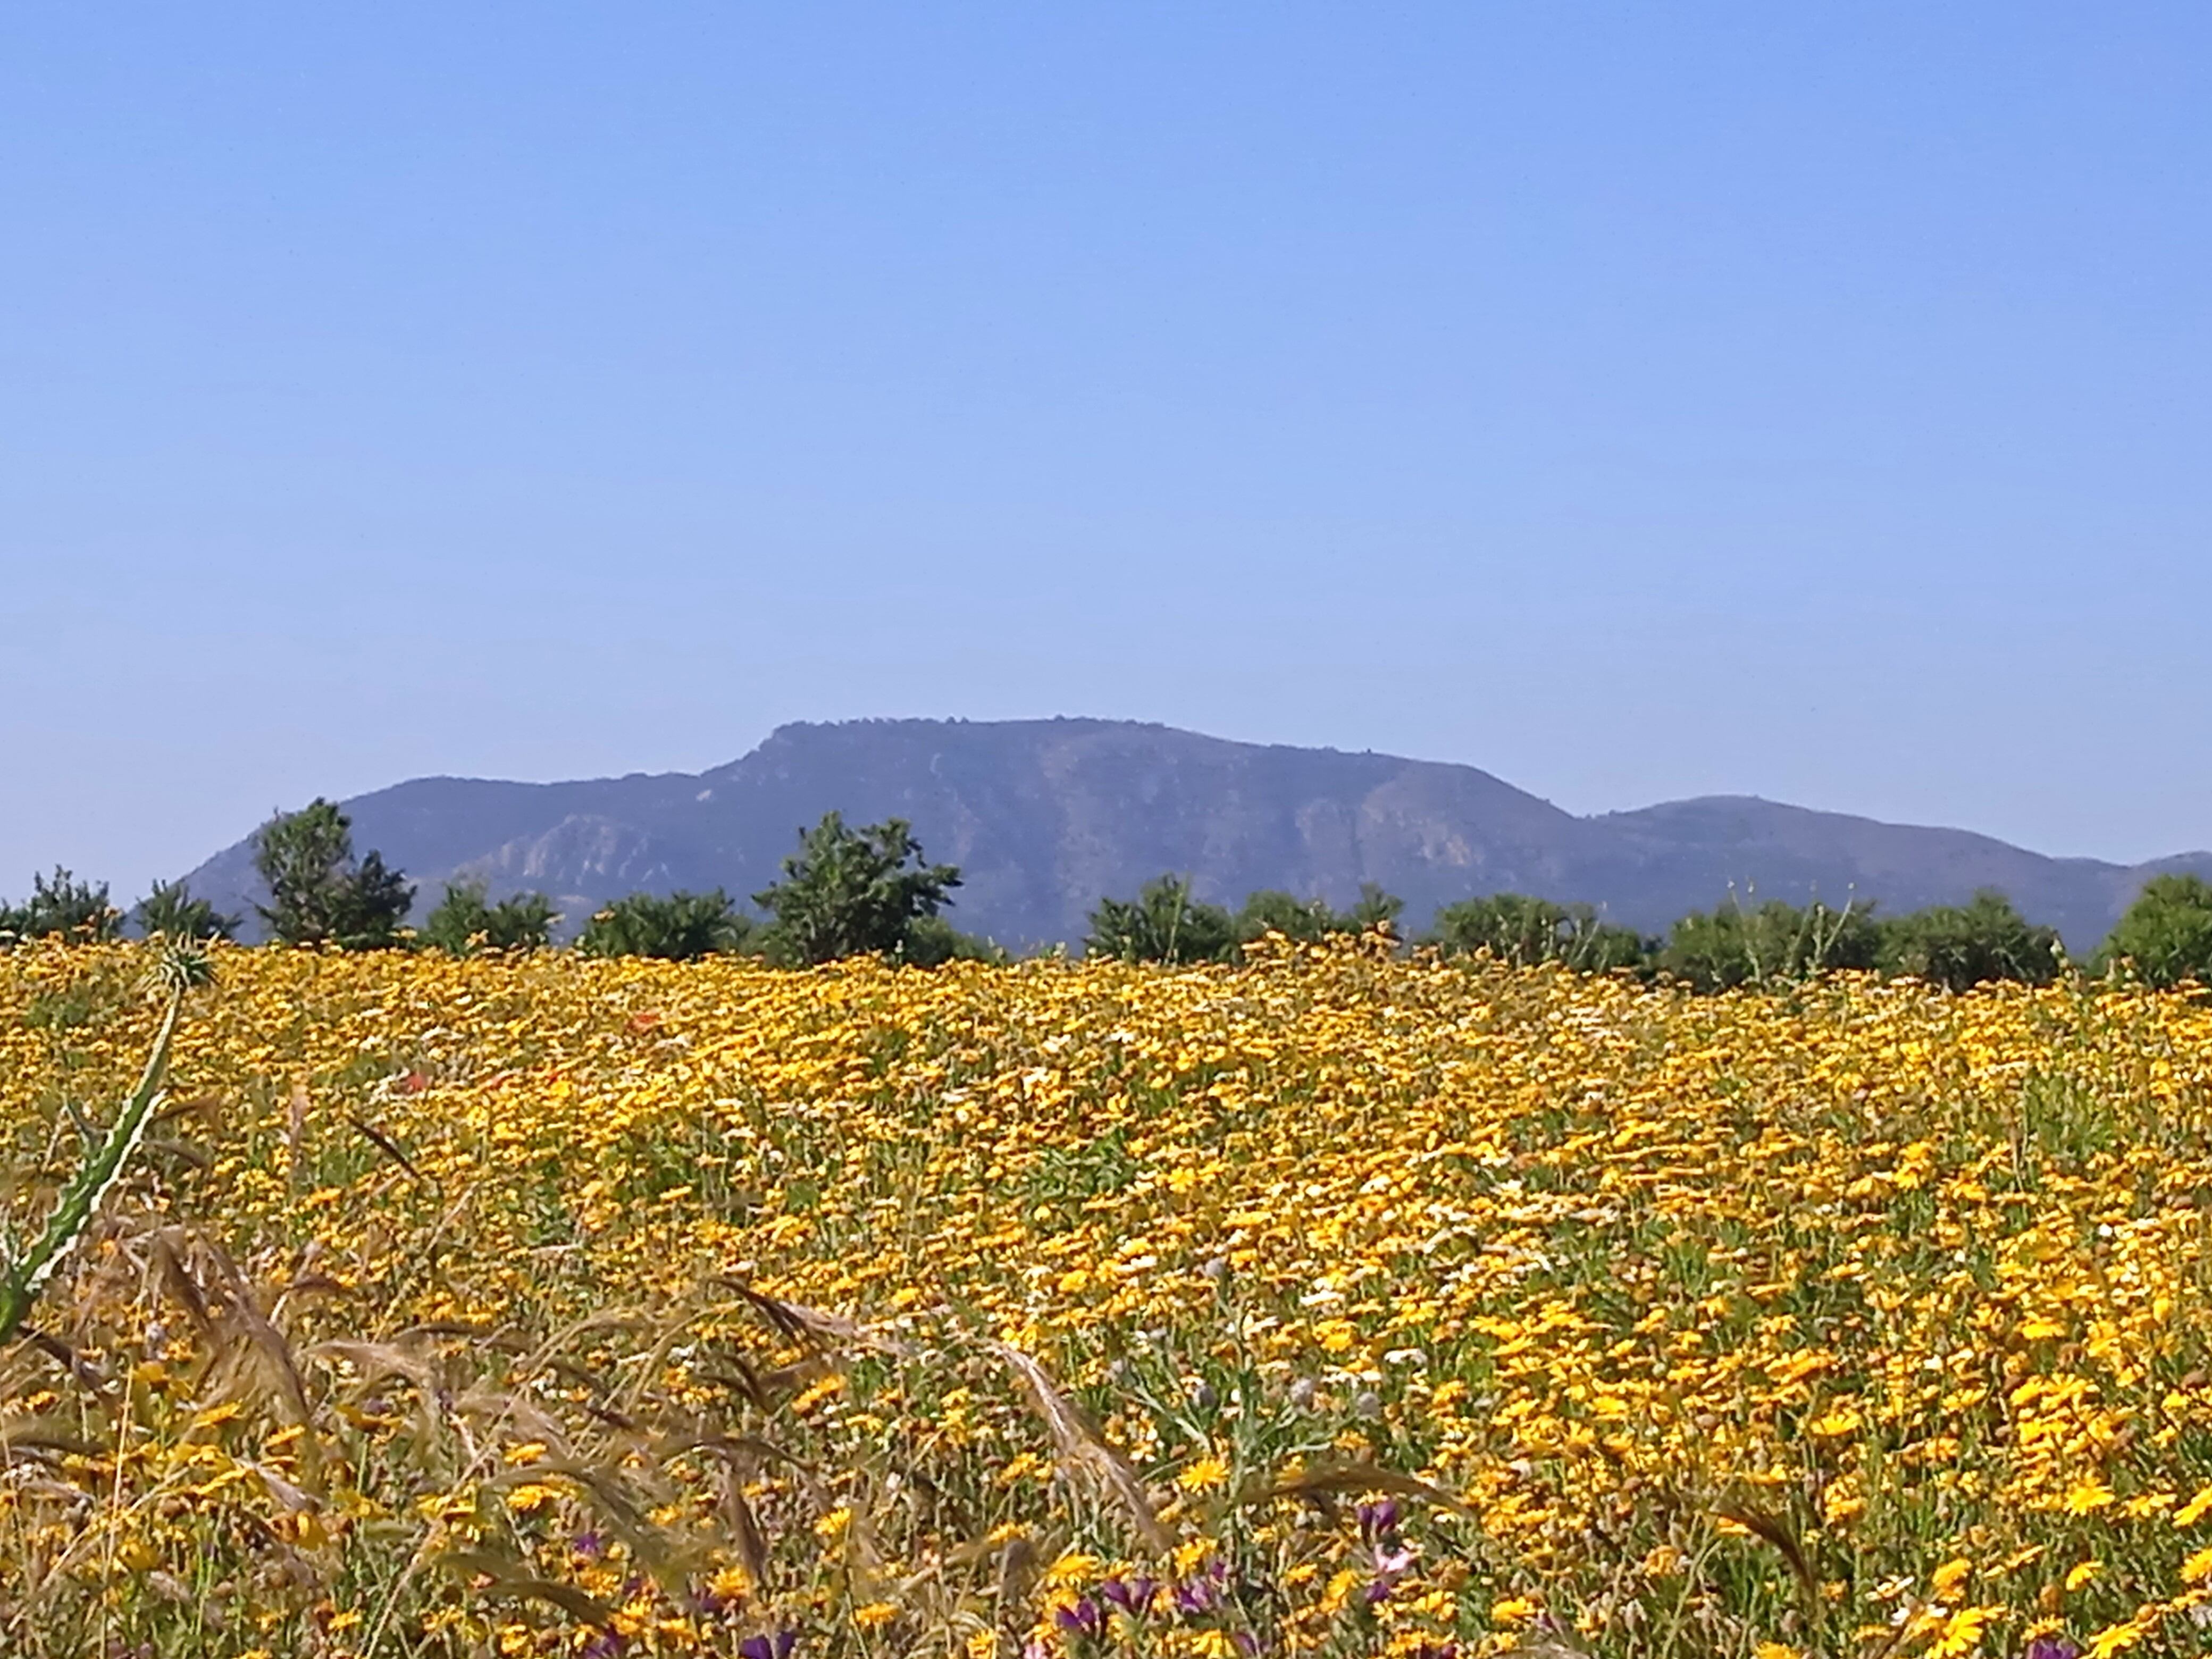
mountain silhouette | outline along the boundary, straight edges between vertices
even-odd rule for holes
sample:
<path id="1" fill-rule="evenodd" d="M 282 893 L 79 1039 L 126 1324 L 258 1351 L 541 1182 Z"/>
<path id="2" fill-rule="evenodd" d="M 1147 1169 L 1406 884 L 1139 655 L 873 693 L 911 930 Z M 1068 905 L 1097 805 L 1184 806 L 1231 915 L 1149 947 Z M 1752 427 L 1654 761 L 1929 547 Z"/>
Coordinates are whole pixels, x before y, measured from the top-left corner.
<path id="1" fill-rule="evenodd" d="M 724 888 L 741 900 L 775 879 L 800 830 L 835 807 L 854 823 L 906 817 L 933 860 L 957 863 L 964 874 L 951 920 L 1016 948 L 1078 942 L 1101 895 L 1127 896 L 1163 872 L 1190 875 L 1199 897 L 1233 905 L 1263 886 L 1346 904 L 1370 881 L 1407 900 L 1407 922 L 1419 928 L 1441 904 L 1504 890 L 1595 904 L 1611 920 L 1651 933 L 1735 891 L 1760 899 L 1877 902 L 1885 914 L 1964 900 L 1985 885 L 2003 889 L 2031 919 L 2057 927 L 2076 953 L 2094 946 L 2149 875 L 2172 869 L 2212 875 L 2212 854 L 2193 853 L 2136 866 L 2045 856 L 1966 830 L 1899 825 L 1742 797 L 1711 797 L 1579 817 L 1475 768 L 1373 754 L 1237 743 L 1152 724 L 1066 718 L 1009 721 L 883 720 L 786 725 L 740 759 L 706 771 L 537 784 L 441 777 L 420 778 L 346 800 L 358 850 L 377 849 L 416 881 L 418 920 L 451 880 L 483 879 L 495 896 L 530 889 L 548 893 L 574 927 L 606 902 L 632 890 Z M 191 890 L 249 916 L 259 892 L 247 840 L 219 853 L 190 874 Z"/>

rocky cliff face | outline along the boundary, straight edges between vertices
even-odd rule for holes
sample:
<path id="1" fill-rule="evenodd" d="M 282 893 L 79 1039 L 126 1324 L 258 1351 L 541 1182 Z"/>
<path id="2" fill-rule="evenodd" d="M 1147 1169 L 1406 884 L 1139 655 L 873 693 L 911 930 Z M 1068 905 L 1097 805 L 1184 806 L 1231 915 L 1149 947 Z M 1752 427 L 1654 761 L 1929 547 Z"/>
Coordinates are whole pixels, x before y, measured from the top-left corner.
<path id="1" fill-rule="evenodd" d="M 2136 867 L 2045 857 L 1966 831 L 1898 826 L 1738 797 L 1692 800 L 1582 819 L 1475 769 L 1374 755 L 1237 744 L 1153 725 L 1066 719 L 1002 722 L 886 720 L 785 726 L 743 758 L 706 772 L 532 785 L 445 778 L 419 779 L 346 801 L 360 849 L 377 848 L 418 882 L 418 915 L 451 879 L 484 878 L 495 891 L 545 890 L 575 923 L 604 902 L 631 890 L 722 887 L 740 898 L 774 880 L 799 830 L 834 807 L 858 823 L 897 815 L 912 822 L 930 857 L 963 867 L 954 919 L 962 927 L 1022 946 L 1081 939 L 1086 913 L 1102 894 L 1126 895 L 1164 871 L 1190 873 L 1201 896 L 1234 904 L 1252 889 L 1271 886 L 1347 903 L 1367 880 L 1403 896 L 1417 927 L 1442 903 L 1504 889 L 1600 904 L 1612 919 L 1651 931 L 1747 885 L 1761 896 L 1876 899 L 1891 912 L 2002 887 L 2032 918 L 2059 927 L 2077 951 L 2092 947 L 2154 868 L 2212 869 L 2212 854 Z M 191 872 L 191 888 L 237 911 L 258 896 L 243 841 Z"/>

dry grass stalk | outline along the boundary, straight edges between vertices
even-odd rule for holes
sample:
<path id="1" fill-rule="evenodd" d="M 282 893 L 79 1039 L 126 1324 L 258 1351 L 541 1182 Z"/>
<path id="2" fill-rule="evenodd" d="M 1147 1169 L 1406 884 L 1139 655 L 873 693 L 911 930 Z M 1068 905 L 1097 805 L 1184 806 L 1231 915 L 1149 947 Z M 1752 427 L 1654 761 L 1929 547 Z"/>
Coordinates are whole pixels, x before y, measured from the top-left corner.
<path id="1" fill-rule="evenodd" d="M 796 1346 L 821 1353 L 857 1350 L 911 1358 L 912 1346 L 880 1330 L 865 1327 L 852 1319 L 763 1293 L 740 1280 L 718 1276 L 714 1282 L 727 1286 L 763 1315 L 777 1331 Z"/>
<path id="2" fill-rule="evenodd" d="M 1717 1505 L 1713 1512 L 1720 1518 L 1740 1525 L 1778 1551 L 1784 1557 L 1801 1587 L 1812 1597 L 1819 1597 L 1819 1580 L 1795 1531 L 1785 1520 L 1741 1502 L 1731 1502 Z"/>
<path id="3" fill-rule="evenodd" d="M 1158 1553 L 1172 1547 L 1173 1538 L 1160 1520 L 1133 1466 L 1075 1404 L 1060 1392 L 1039 1361 L 1011 1344 L 998 1340 L 988 1346 L 1012 1370 L 1036 1414 L 1043 1422 L 1062 1456 L 1069 1463 L 1091 1470 L 1125 1510 L 1146 1546 Z"/>
<path id="4" fill-rule="evenodd" d="M 576 1587 L 536 1576 L 517 1558 L 479 1549 L 452 1552 L 436 1556 L 434 1564 L 464 1577 L 481 1577 L 491 1582 L 478 1593 L 503 1598 L 541 1601 L 562 1609 L 580 1622 L 604 1629 L 612 1629 L 616 1609 Z"/>
<path id="5" fill-rule="evenodd" d="M 1250 1504 L 1284 1497 L 1334 1498 L 1380 1492 L 1420 1499 L 1431 1504 L 1466 1516 L 1474 1513 L 1462 1498 L 1426 1480 L 1365 1461 L 1291 1471 L 1249 1492 L 1241 1501 Z"/>

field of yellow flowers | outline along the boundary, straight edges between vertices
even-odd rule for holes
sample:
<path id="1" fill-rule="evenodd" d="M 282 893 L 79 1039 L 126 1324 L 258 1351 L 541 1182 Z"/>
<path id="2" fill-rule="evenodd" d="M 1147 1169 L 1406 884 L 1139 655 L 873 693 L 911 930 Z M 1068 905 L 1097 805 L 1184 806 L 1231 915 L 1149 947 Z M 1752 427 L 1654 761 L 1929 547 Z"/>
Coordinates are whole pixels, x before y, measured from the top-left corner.
<path id="1" fill-rule="evenodd" d="M 1695 998 L 1629 981 L 1275 945 L 1243 968 L 761 966 L 217 949 L 218 982 L 188 1002 L 167 1102 L 136 1162 L 0 1362 L 0 1651 L 12 1656 L 973 1655 L 1850 1655 L 1860 1659 L 2202 1652 L 2212 1622 L 2212 1012 L 2202 1001 L 2077 982 L 1960 995 L 1845 977 L 1787 994 Z M 157 1012 L 133 993 L 143 949 L 31 946 L 0 957 L 0 1075 L 10 1237 L 35 1234 L 88 1118 L 104 1121 L 141 1064 Z"/>

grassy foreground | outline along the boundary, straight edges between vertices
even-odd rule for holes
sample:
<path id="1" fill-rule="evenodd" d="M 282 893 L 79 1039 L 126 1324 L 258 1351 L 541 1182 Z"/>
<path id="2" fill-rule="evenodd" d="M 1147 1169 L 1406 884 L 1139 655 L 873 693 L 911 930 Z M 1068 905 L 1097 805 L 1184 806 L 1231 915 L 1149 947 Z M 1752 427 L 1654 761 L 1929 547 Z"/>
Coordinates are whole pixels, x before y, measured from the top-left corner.
<path id="1" fill-rule="evenodd" d="M 2065 986 L 1958 997 L 1847 979 L 1788 996 L 1689 998 L 1604 979 L 1378 961 L 1349 948 L 1176 973 L 1098 964 L 781 973 L 752 966 L 219 951 L 219 984 L 187 1005 L 165 1116 L 0 1365 L 0 1652 L 20 1656 L 1186 1654 L 2066 1656 L 2203 1651 L 2212 1613 L 2212 1011 L 2191 1000 Z M 103 1121 L 133 1080 L 158 1013 L 130 993 L 143 957 L 124 946 L 0 956 L 0 1120 L 10 1133 L 9 1236 L 33 1237 L 78 1147 L 70 1107 Z"/>

